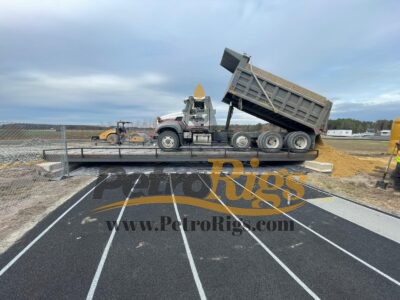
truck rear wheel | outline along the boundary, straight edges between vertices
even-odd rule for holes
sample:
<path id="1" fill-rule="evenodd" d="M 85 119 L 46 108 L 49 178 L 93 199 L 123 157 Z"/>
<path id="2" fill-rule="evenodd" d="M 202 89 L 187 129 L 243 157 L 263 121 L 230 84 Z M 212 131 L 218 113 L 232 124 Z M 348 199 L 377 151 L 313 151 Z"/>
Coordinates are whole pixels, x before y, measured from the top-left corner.
<path id="1" fill-rule="evenodd" d="M 258 148 L 269 151 L 270 152 L 276 152 L 281 150 L 283 146 L 283 140 L 282 135 L 276 132 L 265 132 L 261 134 L 260 135 L 257 140 L 257 144 Z"/>
<path id="2" fill-rule="evenodd" d="M 242 149 L 249 148 L 251 144 L 251 139 L 249 135 L 243 132 L 236 132 L 232 137 L 231 141 L 231 145 L 235 148 Z"/>
<path id="3" fill-rule="evenodd" d="M 179 140 L 178 136 L 175 132 L 171 131 L 163 131 L 158 137 L 158 146 L 162 149 L 166 151 L 172 151 L 178 149 L 180 145 L 179 144 Z"/>
<path id="4" fill-rule="evenodd" d="M 311 148 L 312 140 L 311 142 L 311 137 L 305 132 L 299 131 L 295 131 L 297 132 L 292 132 L 288 134 L 286 138 L 286 142 L 288 147 L 291 151 L 296 151 L 300 152 L 309 150 Z"/>

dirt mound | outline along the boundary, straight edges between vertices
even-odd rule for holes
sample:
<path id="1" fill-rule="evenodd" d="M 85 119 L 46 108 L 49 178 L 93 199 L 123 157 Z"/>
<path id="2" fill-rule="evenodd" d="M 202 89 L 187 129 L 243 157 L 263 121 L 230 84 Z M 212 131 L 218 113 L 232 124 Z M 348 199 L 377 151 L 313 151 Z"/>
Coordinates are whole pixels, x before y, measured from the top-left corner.
<path id="1" fill-rule="evenodd" d="M 320 150 L 319 151 L 319 155 L 316 161 L 323 162 L 329 162 L 334 164 L 334 168 L 332 174 L 333 177 L 348 177 L 356 175 L 360 173 L 372 173 L 376 166 L 382 166 L 382 163 L 377 161 L 361 159 L 336 149 L 332 147 L 327 145 L 320 138 L 317 142 L 316 149 Z"/>

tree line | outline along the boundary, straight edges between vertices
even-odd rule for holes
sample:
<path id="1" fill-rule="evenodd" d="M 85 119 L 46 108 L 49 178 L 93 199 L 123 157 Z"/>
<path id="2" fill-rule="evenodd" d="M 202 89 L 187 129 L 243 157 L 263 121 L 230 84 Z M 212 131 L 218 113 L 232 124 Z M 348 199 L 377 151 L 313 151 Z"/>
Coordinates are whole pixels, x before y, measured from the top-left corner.
<path id="1" fill-rule="evenodd" d="M 340 118 L 342 119 L 328 120 L 328 129 L 332 130 L 339 129 L 346 129 L 351 130 L 355 133 L 362 133 L 367 131 L 372 131 L 377 132 L 383 130 L 390 130 L 392 126 L 393 120 L 388 120 L 366 121 L 362 121 L 354 119 L 346 118 Z"/>
<path id="2" fill-rule="evenodd" d="M 340 118 L 342 119 L 328 120 L 328 129 L 332 130 L 339 129 L 346 129 L 351 130 L 355 133 L 362 133 L 367 131 L 372 131 L 377 132 L 381 130 L 390 130 L 392 126 L 393 120 L 362 121 L 348 118 Z M 0 129 L 40 129 L 38 130 L 51 129 L 60 130 L 60 125 L 43 124 L 21 123 L 10 123 L 8 124 L 0 124 Z M 230 129 L 236 131 L 261 131 L 270 130 L 272 125 L 265 123 L 257 123 L 259 124 L 245 125 L 231 124 Z M 82 125 L 66 125 L 66 130 L 103 130 L 111 126 Z M 152 129 L 151 127 L 140 128 L 138 127 L 133 127 L 137 130 Z M 221 124 L 216 129 L 223 130 L 225 126 Z"/>

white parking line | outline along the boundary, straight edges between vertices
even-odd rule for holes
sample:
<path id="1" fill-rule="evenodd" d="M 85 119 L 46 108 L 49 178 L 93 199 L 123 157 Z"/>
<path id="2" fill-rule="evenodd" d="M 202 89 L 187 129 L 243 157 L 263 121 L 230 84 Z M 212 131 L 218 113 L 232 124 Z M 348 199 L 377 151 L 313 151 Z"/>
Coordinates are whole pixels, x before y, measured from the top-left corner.
<path id="1" fill-rule="evenodd" d="M 0 276 L 1 276 L 22 256 L 37 242 L 55 225 L 70 211 L 84 199 L 98 186 L 106 180 L 109 176 L 106 177 L 106 178 L 96 185 L 84 195 L 76 202 L 63 213 L 44 230 L 33 240 L 6 265 L 0 270 Z"/>
<path id="2" fill-rule="evenodd" d="M 275 261 L 294 279 L 310 296 L 314 299 L 320 299 L 305 283 L 278 258 L 260 239 L 252 232 L 248 230 L 245 230 L 253 239 L 257 241 L 257 242 Z M 199 177 L 204 184 L 208 187 L 210 191 L 233 217 L 241 224 L 244 229 L 246 229 L 246 228 L 241 220 L 234 214 L 232 212 L 225 204 L 213 191 L 201 177 L 200 175 Z"/>
<path id="3" fill-rule="evenodd" d="M 349 256 L 361 263 L 370 269 L 374 271 L 395 284 L 399 286 L 400 286 L 400 282 L 373 266 L 368 263 L 367 262 L 348 251 L 327 238 L 315 231 L 299 221 L 268 202 L 262 199 L 256 195 L 253 196 L 255 196 L 266 204 L 280 212 L 283 216 L 284 215 L 315 235 L 322 239 Z M 241 184 L 228 175 L 225 176 L 227 176 L 232 180 L 245 189 L 251 192 L 251 191 Z M 306 199 L 299 197 L 299 199 L 304 200 L 302 201 L 307 201 Z M 283 190 L 282 188 L 275 186 L 279 189 Z M 268 182 L 269 184 L 274 185 L 272 184 Z M 262 181 L 266 182 L 265 180 Z"/>
<path id="4" fill-rule="evenodd" d="M 192 272 L 194 278 L 200 297 L 202 300 L 207 299 L 198 273 L 189 245 L 184 229 L 180 226 L 179 225 L 180 230 L 184 243 L 185 248 L 188 258 Z M 178 221 L 179 221 L 181 225 L 182 223 L 175 199 L 175 195 L 174 195 L 171 176 L 169 174 L 170 187 L 175 211 Z"/>
<path id="5" fill-rule="evenodd" d="M 116 231 L 116 227 L 118 227 L 125 209 L 127 202 L 130 198 L 130 196 L 134 190 L 135 187 L 139 181 L 141 174 L 138 179 L 135 182 L 126 199 L 125 200 L 118 217 L 115 225 L 109 238 L 102 255 L 95 274 L 92 281 L 91 285 L 86 298 L 88 300 L 93 298 L 99 280 L 106 260 L 113 241 Z"/>

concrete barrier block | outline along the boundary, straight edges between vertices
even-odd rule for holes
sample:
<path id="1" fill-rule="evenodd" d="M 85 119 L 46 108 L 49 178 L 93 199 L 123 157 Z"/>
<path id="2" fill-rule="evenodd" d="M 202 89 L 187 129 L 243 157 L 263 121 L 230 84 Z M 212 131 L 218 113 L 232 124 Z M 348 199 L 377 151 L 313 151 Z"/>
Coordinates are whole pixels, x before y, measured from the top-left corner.
<path id="1" fill-rule="evenodd" d="M 320 162 L 314 161 L 307 161 L 304 163 L 304 167 L 319 172 L 325 173 L 329 173 L 333 171 L 333 163 Z"/>
<path id="2" fill-rule="evenodd" d="M 63 175 L 63 167 L 62 163 L 58 162 L 44 162 L 46 163 L 41 163 L 36 165 L 35 168 L 38 175 L 41 176 L 48 178 L 52 178 L 59 177 Z"/>
<path id="3" fill-rule="evenodd" d="M 62 168 L 62 163 L 60 162 L 46 162 L 44 163 L 40 163 L 35 166 L 40 169 L 41 169 L 46 172 L 51 172 L 59 169 Z"/>

